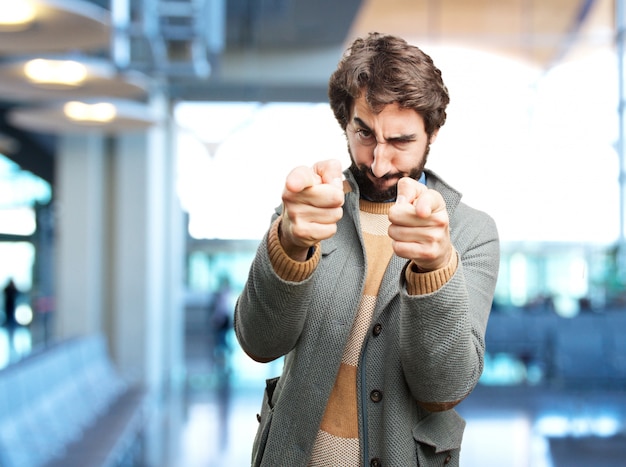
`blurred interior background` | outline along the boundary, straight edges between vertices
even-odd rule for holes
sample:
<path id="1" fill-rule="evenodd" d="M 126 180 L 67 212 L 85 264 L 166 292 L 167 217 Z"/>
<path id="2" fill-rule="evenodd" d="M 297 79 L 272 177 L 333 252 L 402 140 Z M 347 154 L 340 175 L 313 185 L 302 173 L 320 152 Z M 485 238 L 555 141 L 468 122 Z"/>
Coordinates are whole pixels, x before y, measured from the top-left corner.
<path id="1" fill-rule="evenodd" d="M 500 274 L 488 330 L 486 367 L 478 388 L 458 409 L 468 421 L 462 456 L 464 466 L 623 466 L 626 452 L 626 193 L 624 96 L 625 4 L 620 0 L 214 0 L 15 0 L 0 7 L 0 285 L 15 284 L 0 301 L 0 398 L 18 397 L 39 380 L 17 377 L 17 369 L 76 337 L 101 336 L 109 362 L 123 380 L 144 389 L 149 422 L 138 424 L 137 436 L 125 444 L 114 465 L 179 466 L 247 466 L 265 379 L 280 373 L 280 363 L 255 364 L 238 349 L 232 330 L 232 309 L 259 241 L 280 198 L 283 179 L 292 167 L 334 157 L 349 165 L 344 138 L 327 105 L 326 83 L 349 41 L 371 31 L 399 34 L 428 52 L 440 69 L 452 96 L 447 121 L 430 153 L 429 166 L 462 191 L 467 202 L 495 217 L 503 244 Z M 27 437 L 43 429 L 25 422 L 23 432 L 15 428 L 15 407 L 0 404 L 0 445 L 24 451 Z M 42 459 L 13 464 L 0 456 L 0 465 L 44 465 Z M 231 320 L 217 324 L 221 302 Z M 1 384 L 16 377 L 22 386 Z"/>

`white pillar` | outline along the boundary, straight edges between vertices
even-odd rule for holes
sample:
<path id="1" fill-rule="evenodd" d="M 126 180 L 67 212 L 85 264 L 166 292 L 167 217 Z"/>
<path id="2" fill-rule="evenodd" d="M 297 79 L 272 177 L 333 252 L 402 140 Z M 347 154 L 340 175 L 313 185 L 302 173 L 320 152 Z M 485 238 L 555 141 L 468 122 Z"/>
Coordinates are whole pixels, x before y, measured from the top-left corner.
<path id="1" fill-rule="evenodd" d="M 186 220 L 180 202 L 176 188 L 177 183 L 176 132 L 176 123 L 170 118 L 167 124 L 167 140 L 163 146 L 167 148 L 168 154 L 165 165 L 167 185 L 166 202 L 167 215 L 164 228 L 168 248 L 164 254 L 166 262 L 165 269 L 167 287 L 164 293 L 165 312 L 164 321 L 166 341 L 164 346 L 166 350 L 165 360 L 169 371 L 170 382 L 176 390 L 186 383 L 185 350 L 185 260 L 187 232 Z M 168 104 L 167 114 L 172 116 L 172 111 Z"/>
<path id="2" fill-rule="evenodd" d="M 104 294 L 106 278 L 105 269 L 105 224 L 106 202 L 105 194 L 106 166 L 104 162 L 103 138 L 96 135 L 69 135 L 60 137 L 56 158 L 55 211 L 55 305 L 54 334 L 58 339 L 101 331 L 103 324 Z"/>
<path id="3" fill-rule="evenodd" d="M 112 304 L 112 348 L 126 377 L 139 379 L 151 388 L 160 391 L 163 385 L 182 366 L 183 320 L 182 285 L 183 245 L 183 217 L 175 192 L 176 175 L 174 154 L 172 150 L 169 118 L 147 132 L 118 135 L 112 150 L 113 208 L 112 231 L 113 241 L 111 279 L 113 295 Z M 152 104 L 161 115 L 169 115 L 165 100 L 157 97 Z"/>

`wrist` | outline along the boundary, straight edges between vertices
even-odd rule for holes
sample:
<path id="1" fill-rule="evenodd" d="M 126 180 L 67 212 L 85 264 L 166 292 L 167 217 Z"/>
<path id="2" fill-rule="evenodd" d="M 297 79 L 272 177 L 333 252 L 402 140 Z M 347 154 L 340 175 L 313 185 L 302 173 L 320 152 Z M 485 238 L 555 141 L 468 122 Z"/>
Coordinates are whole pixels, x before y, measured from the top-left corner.
<path id="1" fill-rule="evenodd" d="M 283 222 L 283 218 L 281 218 L 277 227 L 277 231 L 278 239 L 282 248 L 287 256 L 296 261 L 304 262 L 311 258 L 315 250 L 314 247 L 303 246 L 295 245 L 294 242 L 289 241 L 288 235 L 284 234 L 282 227 Z"/>
<path id="2" fill-rule="evenodd" d="M 313 274 L 319 262 L 321 255 L 321 248 L 317 245 L 311 248 L 311 257 L 301 261 L 296 260 L 288 256 L 280 242 L 278 235 L 278 227 L 281 219 L 277 219 L 272 225 L 269 232 L 267 242 L 268 254 L 270 262 L 276 274 L 284 280 L 298 282 L 305 280 Z"/>
<path id="3" fill-rule="evenodd" d="M 408 264 L 406 268 L 405 275 L 406 284 L 409 295 L 421 295 L 434 292 L 442 287 L 449 281 L 457 270 L 459 259 L 456 251 L 454 249 L 447 265 L 439 269 L 431 271 L 421 271 L 416 263 L 412 259 Z"/>
<path id="4" fill-rule="evenodd" d="M 442 256 L 435 261 L 426 262 L 413 259 L 411 261 L 411 267 L 414 273 L 426 273 L 436 271 L 440 269 L 446 268 L 451 262 L 457 253 L 451 245 L 446 254 Z"/>

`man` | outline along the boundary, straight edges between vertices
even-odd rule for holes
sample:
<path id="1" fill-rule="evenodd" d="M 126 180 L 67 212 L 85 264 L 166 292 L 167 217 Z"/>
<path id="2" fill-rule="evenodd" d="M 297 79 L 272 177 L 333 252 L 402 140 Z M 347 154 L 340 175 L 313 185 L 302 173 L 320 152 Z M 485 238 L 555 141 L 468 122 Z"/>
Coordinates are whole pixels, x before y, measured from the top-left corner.
<path id="1" fill-rule="evenodd" d="M 424 167 L 429 149 L 445 119 L 449 96 L 438 69 L 424 52 L 396 37 L 374 34 L 353 43 L 329 80 L 330 105 L 347 138 L 352 164 L 342 177 L 339 161 L 321 161 L 310 168 L 298 167 L 287 176 L 280 207 L 256 255 L 235 312 L 235 330 L 241 346 L 255 361 L 268 362 L 285 355 L 282 376 L 268 381 L 253 450 L 253 466 L 381 466 L 390 467 L 458 465 L 464 421 L 453 409 L 476 385 L 483 368 L 485 330 L 495 287 L 499 262 L 499 245 L 496 227 L 491 217 L 462 203 L 460 194 Z"/>

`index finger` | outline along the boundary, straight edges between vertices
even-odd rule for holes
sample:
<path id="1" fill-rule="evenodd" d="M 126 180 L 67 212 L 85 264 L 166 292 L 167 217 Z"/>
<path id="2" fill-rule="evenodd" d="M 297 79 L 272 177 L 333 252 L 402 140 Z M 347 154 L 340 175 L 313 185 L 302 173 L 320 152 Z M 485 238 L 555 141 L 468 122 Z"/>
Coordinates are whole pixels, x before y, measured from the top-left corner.
<path id="1" fill-rule="evenodd" d="M 437 212 L 445 208 L 445 202 L 442 197 L 437 191 L 430 189 L 425 185 L 411 178 L 405 177 L 398 181 L 398 191 L 397 202 L 407 202 L 413 205 L 415 209 L 415 213 L 421 218 L 429 217 L 433 212 Z"/>
<path id="2" fill-rule="evenodd" d="M 313 169 L 317 175 L 318 174 L 321 177 L 322 183 L 332 184 L 336 185 L 341 188 L 342 184 L 341 180 L 342 176 L 342 169 L 341 162 L 336 159 L 328 159 L 330 160 L 321 161 L 314 164 Z"/>
<path id="3" fill-rule="evenodd" d="M 292 170 L 287 177 L 285 187 L 293 193 L 298 193 L 309 187 L 313 186 L 322 182 L 321 178 L 311 167 L 301 166 Z"/>
<path id="4" fill-rule="evenodd" d="M 296 168 L 291 171 L 287 178 L 286 184 L 286 188 L 293 193 L 298 193 L 312 186 L 320 184 L 331 184 L 342 189 L 342 170 L 340 161 L 335 159 L 321 161 L 316 163 L 311 167 L 301 166 Z"/>
<path id="5" fill-rule="evenodd" d="M 409 177 L 403 177 L 398 181 L 397 186 L 397 195 L 396 202 L 398 203 L 407 202 L 411 204 L 420 197 L 423 192 L 427 191 L 427 187 L 421 183 L 414 179 Z"/>

